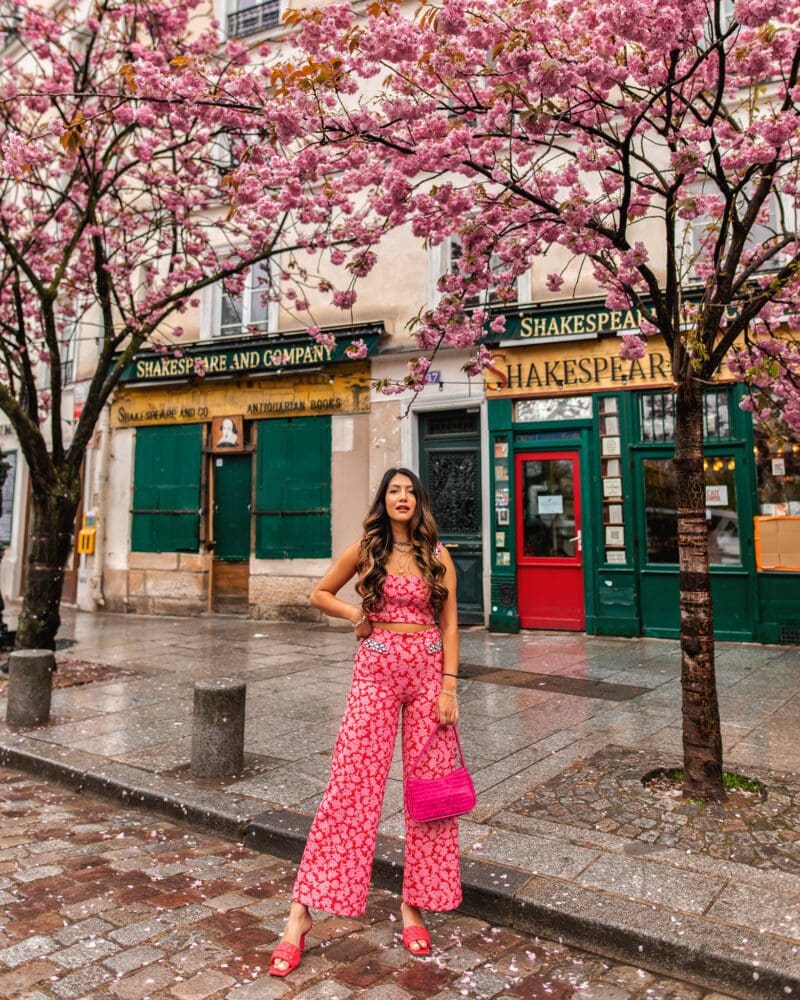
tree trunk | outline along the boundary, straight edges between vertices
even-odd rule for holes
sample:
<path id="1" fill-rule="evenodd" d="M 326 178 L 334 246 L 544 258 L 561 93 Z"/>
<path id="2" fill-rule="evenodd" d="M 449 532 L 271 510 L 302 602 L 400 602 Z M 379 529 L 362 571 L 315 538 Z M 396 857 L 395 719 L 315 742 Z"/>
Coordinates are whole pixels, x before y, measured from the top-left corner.
<path id="1" fill-rule="evenodd" d="M 49 495 L 34 491 L 32 501 L 32 513 L 26 574 L 22 602 L 16 637 L 17 648 L 54 649 L 56 636 L 60 623 L 60 603 L 63 584 L 65 563 L 70 550 L 79 494 L 77 489 L 56 489 Z"/>
<path id="2" fill-rule="evenodd" d="M 675 465 L 677 474 L 677 511 L 680 578 L 680 636 L 682 655 L 682 695 L 684 774 L 683 792 L 685 797 L 723 801 L 726 797 L 722 779 L 722 745 L 714 663 L 714 640 L 705 509 L 705 480 L 703 462 L 703 399 L 701 387 L 692 377 L 680 384 L 677 392 Z"/>

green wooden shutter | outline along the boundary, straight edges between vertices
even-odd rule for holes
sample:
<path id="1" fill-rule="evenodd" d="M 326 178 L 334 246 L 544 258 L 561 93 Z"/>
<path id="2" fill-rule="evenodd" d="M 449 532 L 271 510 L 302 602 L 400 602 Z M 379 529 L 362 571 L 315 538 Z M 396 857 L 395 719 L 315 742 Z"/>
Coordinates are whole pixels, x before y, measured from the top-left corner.
<path id="1" fill-rule="evenodd" d="M 201 446 L 202 425 L 197 424 L 161 427 L 138 428 L 136 439 L 131 551 L 167 552 L 184 551 L 197 552 L 199 547 Z"/>
<path id="2" fill-rule="evenodd" d="M 260 558 L 312 558 L 331 557 L 330 505 L 331 501 L 331 417 L 321 417 L 261 420 L 258 424 L 256 502 L 256 556 Z"/>

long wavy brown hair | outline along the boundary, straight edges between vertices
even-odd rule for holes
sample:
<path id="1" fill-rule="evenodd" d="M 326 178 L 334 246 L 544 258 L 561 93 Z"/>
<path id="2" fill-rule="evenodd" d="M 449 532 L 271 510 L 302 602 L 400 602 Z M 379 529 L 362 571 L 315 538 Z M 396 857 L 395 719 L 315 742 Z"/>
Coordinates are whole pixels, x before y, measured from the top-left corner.
<path id="1" fill-rule="evenodd" d="M 362 600 L 362 606 L 367 611 L 378 610 L 383 602 L 384 583 L 387 576 L 387 565 L 392 549 L 392 532 L 385 499 L 389 483 L 395 475 L 402 475 L 411 480 L 417 503 L 409 527 L 409 537 L 412 543 L 414 556 L 422 577 L 429 589 L 431 606 L 439 612 L 447 597 L 448 591 L 443 582 L 445 568 L 436 556 L 438 530 L 431 509 L 428 493 L 417 475 L 409 469 L 396 467 L 387 470 L 382 478 L 365 521 L 358 568 L 359 578 L 356 589 Z"/>

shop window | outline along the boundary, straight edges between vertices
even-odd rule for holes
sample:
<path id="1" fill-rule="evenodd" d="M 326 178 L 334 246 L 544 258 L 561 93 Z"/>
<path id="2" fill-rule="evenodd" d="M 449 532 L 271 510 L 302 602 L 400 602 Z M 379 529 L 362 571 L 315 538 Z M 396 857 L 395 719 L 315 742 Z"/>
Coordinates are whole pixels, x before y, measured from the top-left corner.
<path id="1" fill-rule="evenodd" d="M 647 442 L 673 442 L 675 434 L 675 395 L 658 392 L 654 393 L 640 393 L 639 398 L 639 423 L 641 440 Z M 728 389 L 708 391 L 704 395 L 704 437 L 705 441 L 729 438 L 731 432 L 730 423 L 730 406 Z"/>
<path id="2" fill-rule="evenodd" d="M 202 424 L 159 427 L 146 427 L 137 429 L 134 472 L 131 550 L 153 552 L 197 552 L 199 547 L 200 500 L 200 480 L 202 444 Z"/>
<path id="3" fill-rule="evenodd" d="M 515 411 L 514 418 L 516 422 L 527 422 L 556 421 L 592 418 L 592 396 L 573 396 L 567 397 L 517 400 L 514 405 Z"/>
<path id="4" fill-rule="evenodd" d="M 759 428 L 755 433 L 756 443 L 755 451 L 758 482 L 759 511 L 762 516 L 800 516 L 800 444 L 780 443 L 770 437 L 764 430 Z"/>
<path id="5" fill-rule="evenodd" d="M 331 554 L 331 417 L 321 417 L 275 419 L 259 421 L 257 432 L 256 529 L 255 556 L 264 559 L 328 558 Z"/>
<path id="6" fill-rule="evenodd" d="M 731 456 L 715 456 L 704 459 L 706 486 L 706 518 L 708 530 L 708 551 L 710 565 L 740 565 L 741 559 L 735 476 L 735 459 Z M 677 475 L 672 461 L 668 459 L 644 459 L 643 467 L 646 528 L 647 562 L 651 564 L 674 564 L 678 562 L 677 506 Z"/>
<path id="7" fill-rule="evenodd" d="M 554 459 L 527 460 L 523 464 L 523 552 L 526 557 L 545 558 L 575 557 L 576 530 L 574 492 L 574 475 L 573 464 L 570 460 Z"/>

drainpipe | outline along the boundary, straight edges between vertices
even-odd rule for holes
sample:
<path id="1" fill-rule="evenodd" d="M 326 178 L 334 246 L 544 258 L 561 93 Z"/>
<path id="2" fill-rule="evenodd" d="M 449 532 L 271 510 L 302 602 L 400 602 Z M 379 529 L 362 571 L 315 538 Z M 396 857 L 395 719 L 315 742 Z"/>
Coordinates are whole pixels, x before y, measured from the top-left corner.
<path id="1" fill-rule="evenodd" d="M 103 607 L 105 603 L 103 592 L 103 577 L 106 543 L 107 488 L 110 453 L 110 428 L 109 407 L 105 406 L 100 415 L 95 433 L 95 460 L 93 464 L 92 489 L 92 506 L 96 512 L 96 527 L 93 572 L 89 581 L 91 599 L 97 607 Z"/>

